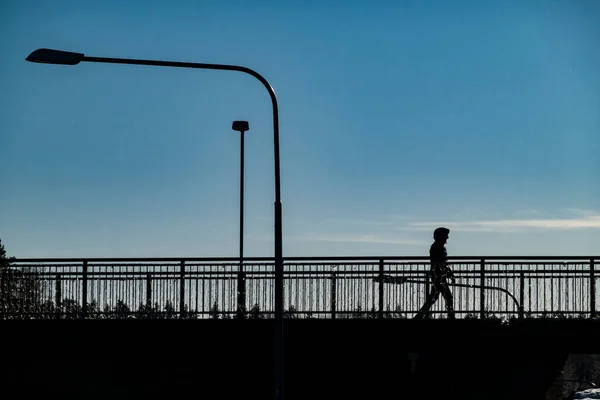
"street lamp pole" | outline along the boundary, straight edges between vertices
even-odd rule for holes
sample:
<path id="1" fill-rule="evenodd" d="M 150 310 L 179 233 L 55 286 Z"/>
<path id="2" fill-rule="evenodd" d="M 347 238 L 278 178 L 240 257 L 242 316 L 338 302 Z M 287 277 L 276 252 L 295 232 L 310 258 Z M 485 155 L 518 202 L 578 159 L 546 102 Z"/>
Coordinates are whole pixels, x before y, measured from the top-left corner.
<path id="1" fill-rule="evenodd" d="M 240 260 L 239 265 L 237 285 L 237 318 L 242 320 L 245 316 L 246 308 L 246 285 L 243 259 L 244 255 L 243 249 L 244 243 L 243 237 L 244 229 L 244 144 L 245 132 L 249 130 L 249 123 L 246 121 L 234 121 L 232 125 L 233 130 L 240 132 L 240 213 L 239 247 L 239 254 Z"/>
<path id="2" fill-rule="evenodd" d="M 76 65 L 83 62 L 152 66 L 201 69 L 236 71 L 248 74 L 259 80 L 268 92 L 272 103 L 273 125 L 274 157 L 275 189 L 274 218 L 274 233 L 275 305 L 275 319 L 276 323 L 275 346 L 276 361 L 275 366 L 275 399 L 280 400 L 284 398 L 283 384 L 284 380 L 283 311 L 283 267 L 282 244 L 282 208 L 280 186 L 279 126 L 278 104 L 274 90 L 266 79 L 255 71 L 246 67 L 233 65 L 167 61 L 118 58 L 96 57 L 86 56 L 82 53 L 71 52 L 42 48 L 32 52 L 26 59 L 28 62 L 64 65 Z"/>

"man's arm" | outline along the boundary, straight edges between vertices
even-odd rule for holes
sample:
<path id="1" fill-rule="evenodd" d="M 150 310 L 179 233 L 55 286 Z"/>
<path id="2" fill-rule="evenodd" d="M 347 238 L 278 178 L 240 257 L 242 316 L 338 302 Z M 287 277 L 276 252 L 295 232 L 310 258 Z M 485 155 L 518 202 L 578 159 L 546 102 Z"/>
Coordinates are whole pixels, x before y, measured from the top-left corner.
<path id="1" fill-rule="evenodd" d="M 430 250 L 431 272 L 434 280 L 439 279 L 450 278 L 454 282 L 455 278 L 453 272 L 450 267 L 447 258 L 447 253 L 445 247 L 441 245 L 435 243 L 431 246 Z"/>
<path id="2" fill-rule="evenodd" d="M 454 284 L 455 280 L 455 276 L 448 263 L 446 263 L 445 266 L 445 274 L 444 274 L 446 277 L 451 279 Z"/>

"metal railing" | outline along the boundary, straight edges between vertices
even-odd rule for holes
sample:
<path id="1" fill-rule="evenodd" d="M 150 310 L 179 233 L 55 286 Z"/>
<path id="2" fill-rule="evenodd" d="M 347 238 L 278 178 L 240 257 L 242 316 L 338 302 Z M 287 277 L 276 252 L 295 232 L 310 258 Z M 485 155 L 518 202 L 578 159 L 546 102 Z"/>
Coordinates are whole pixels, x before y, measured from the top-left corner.
<path id="1" fill-rule="evenodd" d="M 231 318 L 239 317 L 259 319 L 274 317 L 274 264 L 272 258 L 244 258 L 244 271 L 239 273 L 240 258 L 132 258 L 128 259 L 15 259 L 9 268 L 0 269 L 0 319 L 73 319 L 158 318 L 162 319 Z M 449 262 L 457 279 L 452 288 L 457 318 L 538 318 L 543 317 L 596 318 L 598 299 L 596 266 L 600 257 L 450 257 Z M 423 303 L 430 289 L 428 272 L 430 265 L 426 257 L 303 257 L 284 259 L 284 307 L 286 318 L 412 318 Z M 430 312 L 434 318 L 445 318 L 444 300 L 440 298 Z"/>

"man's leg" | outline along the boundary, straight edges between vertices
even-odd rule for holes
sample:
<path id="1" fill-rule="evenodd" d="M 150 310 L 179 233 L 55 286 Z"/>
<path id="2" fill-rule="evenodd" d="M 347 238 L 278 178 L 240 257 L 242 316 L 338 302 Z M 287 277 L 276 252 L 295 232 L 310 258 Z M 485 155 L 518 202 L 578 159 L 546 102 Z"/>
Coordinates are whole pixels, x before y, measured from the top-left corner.
<path id="1" fill-rule="evenodd" d="M 455 319 L 455 316 L 453 304 L 453 296 L 448 285 L 447 284 L 443 284 L 440 291 L 445 301 L 446 309 L 448 313 L 448 318 L 451 319 Z"/>
<path id="2" fill-rule="evenodd" d="M 430 293 L 425 302 L 425 303 L 417 313 L 413 319 L 421 319 L 425 317 L 429 318 L 429 311 L 431 307 L 438 299 L 440 294 L 437 285 L 432 285 Z"/>

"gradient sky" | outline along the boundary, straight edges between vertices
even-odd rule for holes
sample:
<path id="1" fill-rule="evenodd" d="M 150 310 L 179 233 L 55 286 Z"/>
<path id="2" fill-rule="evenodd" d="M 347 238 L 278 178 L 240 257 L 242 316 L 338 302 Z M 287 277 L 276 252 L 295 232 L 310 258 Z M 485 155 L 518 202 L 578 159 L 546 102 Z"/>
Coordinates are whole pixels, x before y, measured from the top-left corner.
<path id="1" fill-rule="evenodd" d="M 284 256 L 368 255 L 409 256 L 427 255 L 435 226 L 450 227 L 449 255 L 600 255 L 600 1 L 369 1 L 251 1 L 8 1 L 0 2 L 0 236 L 10 256 L 22 257 L 117 257 L 238 256 L 239 224 L 239 134 L 230 129 L 233 119 L 249 120 L 250 128 L 246 138 L 245 255 L 272 257 L 274 184 L 272 117 L 268 94 L 256 79 L 236 72 L 158 68 L 85 63 L 74 67 L 26 63 L 25 58 L 35 48 L 46 47 L 102 56 L 236 64 L 255 69 L 269 80 L 276 92 L 280 107 Z"/>

